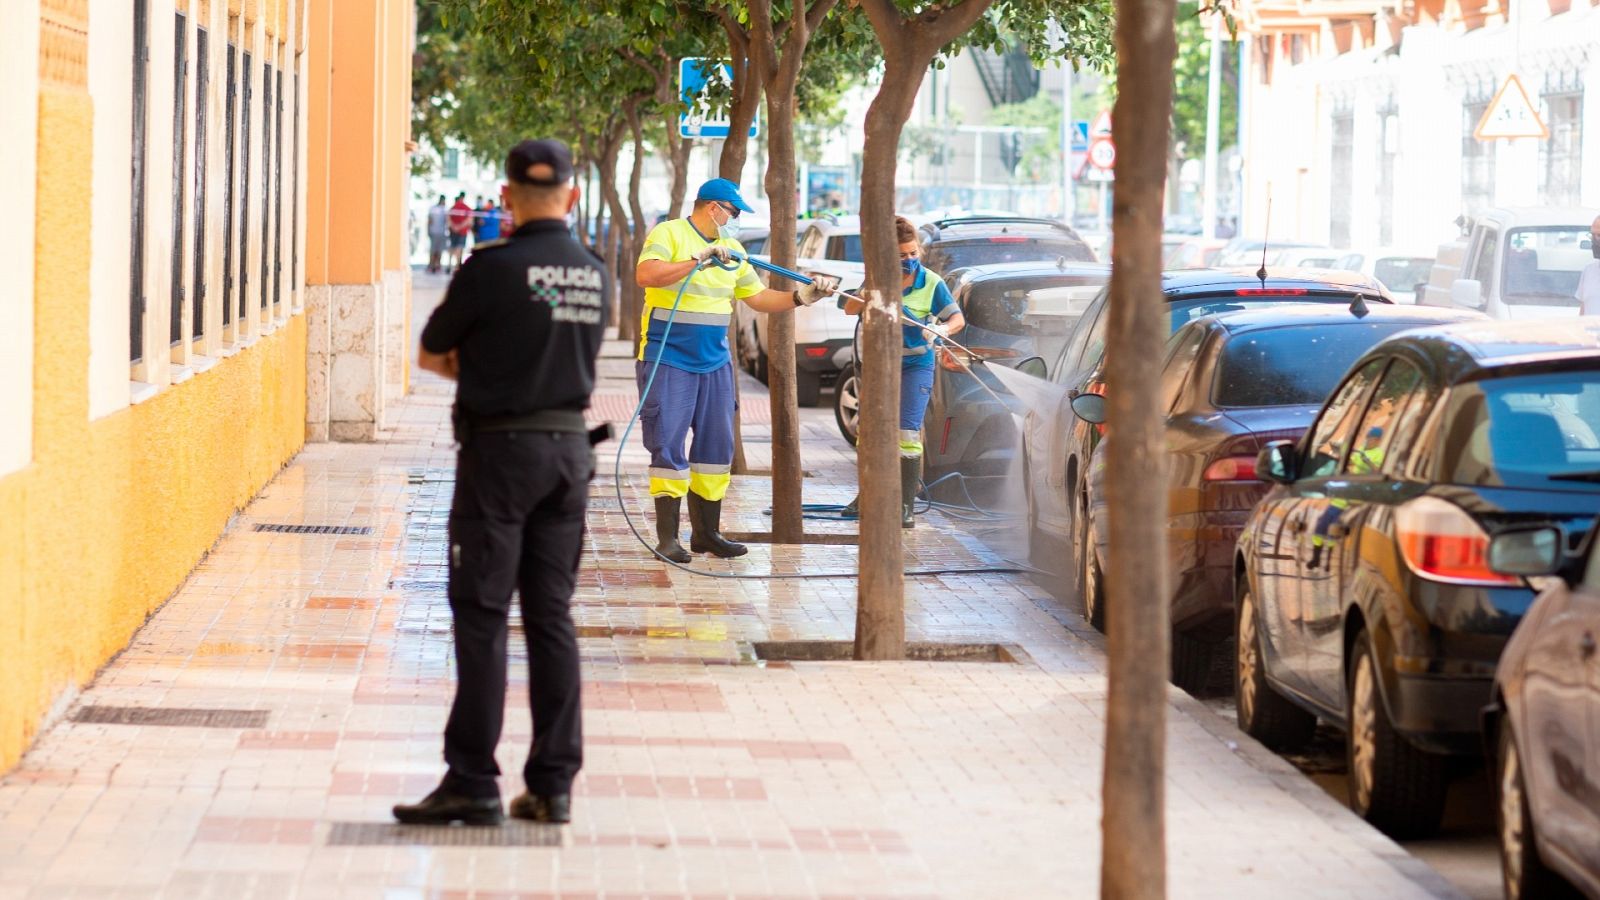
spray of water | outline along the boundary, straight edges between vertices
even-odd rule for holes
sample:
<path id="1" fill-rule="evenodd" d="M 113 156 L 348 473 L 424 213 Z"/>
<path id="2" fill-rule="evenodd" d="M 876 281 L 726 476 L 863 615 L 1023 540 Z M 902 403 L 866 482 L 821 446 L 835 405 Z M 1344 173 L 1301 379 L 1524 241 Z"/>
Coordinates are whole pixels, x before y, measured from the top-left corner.
<path id="1" fill-rule="evenodd" d="M 1028 411 L 1043 419 L 1054 414 L 1065 394 L 1064 388 L 1047 380 L 1035 377 L 1005 366 L 989 365 L 987 369 L 1010 393 L 1019 398 Z"/>

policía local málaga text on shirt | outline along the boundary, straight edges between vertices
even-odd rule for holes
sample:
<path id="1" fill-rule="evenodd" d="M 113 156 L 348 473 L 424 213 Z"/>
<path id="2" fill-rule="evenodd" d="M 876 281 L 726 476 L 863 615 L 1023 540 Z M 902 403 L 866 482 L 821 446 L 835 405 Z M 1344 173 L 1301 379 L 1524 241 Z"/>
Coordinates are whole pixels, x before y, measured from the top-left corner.
<path id="1" fill-rule="evenodd" d="M 735 268 L 725 269 L 715 263 L 687 274 L 684 279 L 663 288 L 646 288 L 638 360 L 654 361 L 660 353 L 661 363 L 690 373 L 712 372 L 730 363 L 727 332 L 735 301 L 758 294 L 766 288 L 753 267 L 743 259 L 744 247 L 736 240 L 718 239 L 713 241 L 702 235 L 688 219 L 674 219 L 659 224 L 649 232 L 638 261 L 659 260 L 669 262 L 687 261 L 696 251 L 710 243 L 725 247 L 742 257 Z M 671 312 L 676 301 L 678 305 L 676 315 Z M 670 332 L 666 327 L 670 316 Z"/>

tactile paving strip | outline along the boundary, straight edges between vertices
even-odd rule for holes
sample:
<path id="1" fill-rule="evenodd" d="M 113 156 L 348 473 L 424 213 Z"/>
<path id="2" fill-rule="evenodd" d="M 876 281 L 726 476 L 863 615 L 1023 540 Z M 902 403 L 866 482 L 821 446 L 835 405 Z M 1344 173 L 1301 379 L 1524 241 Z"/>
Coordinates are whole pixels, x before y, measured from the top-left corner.
<path id="1" fill-rule="evenodd" d="M 510 820 L 497 827 L 475 826 L 433 826 L 403 825 L 375 822 L 333 822 L 327 841 L 327 846 L 450 846 L 473 847 L 560 847 L 563 842 L 562 827 L 554 825 L 546 825 Z"/>
<path id="2" fill-rule="evenodd" d="M 297 534 L 363 535 L 372 534 L 372 528 L 367 526 L 346 526 L 264 523 L 259 523 L 254 526 L 255 532 L 267 532 Z"/>

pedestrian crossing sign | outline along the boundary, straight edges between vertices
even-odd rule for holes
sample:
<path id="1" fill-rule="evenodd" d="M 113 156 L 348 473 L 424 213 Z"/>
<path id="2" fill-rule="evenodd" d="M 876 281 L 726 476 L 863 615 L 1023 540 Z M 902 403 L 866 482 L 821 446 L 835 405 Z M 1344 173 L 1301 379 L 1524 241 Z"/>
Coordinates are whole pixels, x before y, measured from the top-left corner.
<path id="1" fill-rule="evenodd" d="M 1549 138 L 1549 133 L 1518 77 L 1513 73 L 1507 77 L 1475 128 L 1474 137 L 1480 141 L 1529 137 L 1543 140 Z"/>

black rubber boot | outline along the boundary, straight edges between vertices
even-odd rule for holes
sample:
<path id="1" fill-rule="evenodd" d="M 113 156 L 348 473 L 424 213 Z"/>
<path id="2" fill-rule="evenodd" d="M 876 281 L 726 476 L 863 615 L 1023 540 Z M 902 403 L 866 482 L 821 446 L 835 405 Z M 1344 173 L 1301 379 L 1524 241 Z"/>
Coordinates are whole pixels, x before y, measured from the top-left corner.
<path id="1" fill-rule="evenodd" d="M 745 545 L 729 541 L 720 534 L 720 519 L 721 501 L 709 501 L 691 492 L 688 498 L 691 527 L 691 550 L 696 553 L 707 552 L 722 558 L 732 558 L 745 555 L 748 551 Z"/>
<path id="2" fill-rule="evenodd" d="M 680 510 L 680 498 L 665 496 L 654 497 L 658 543 L 655 551 L 666 559 L 680 563 L 689 563 L 692 559 L 690 553 L 683 548 L 679 542 Z"/>
<path id="3" fill-rule="evenodd" d="M 859 519 L 859 494 L 854 498 L 842 509 L 840 514 L 841 518 L 850 519 Z"/>
<path id="4" fill-rule="evenodd" d="M 914 511 L 916 496 L 920 485 L 922 457 L 901 457 L 900 459 L 902 498 L 902 527 L 908 529 L 914 527 Z"/>

